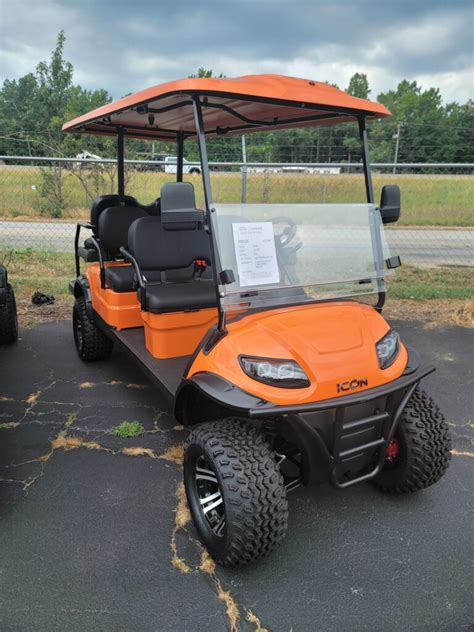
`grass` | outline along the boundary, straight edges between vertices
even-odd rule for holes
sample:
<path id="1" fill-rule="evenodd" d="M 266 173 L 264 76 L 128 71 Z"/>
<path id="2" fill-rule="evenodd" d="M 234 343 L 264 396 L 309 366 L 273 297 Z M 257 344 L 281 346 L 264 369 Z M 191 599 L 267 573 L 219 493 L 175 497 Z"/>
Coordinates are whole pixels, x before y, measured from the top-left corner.
<path id="1" fill-rule="evenodd" d="M 115 435 L 121 438 L 130 438 L 140 436 L 144 431 L 144 427 L 140 422 L 136 421 L 123 421 L 121 424 L 110 430 L 110 433 Z"/>
<path id="2" fill-rule="evenodd" d="M 467 267 L 419 267 L 405 264 L 387 279 L 389 297 L 398 298 L 409 298 L 417 300 L 446 299 L 469 299 L 474 297 L 474 269 Z M 53 294 L 57 297 L 69 297 L 68 286 L 69 282 L 74 276 L 74 258 L 72 254 L 64 253 L 36 251 L 27 249 L 13 251 L 11 260 L 7 265 L 10 279 L 18 296 L 23 297 L 28 297 L 36 290 Z M 0 263 L 4 253 L 0 249 Z"/>
<path id="3" fill-rule="evenodd" d="M 376 201 L 380 196 L 381 187 L 385 184 L 398 184 L 402 191 L 402 215 L 399 225 L 474 226 L 474 175 L 423 175 L 383 174 L 373 173 Z M 248 175 L 247 199 L 249 203 L 342 203 L 362 201 L 365 197 L 363 175 L 346 174 L 332 175 L 287 174 L 252 174 Z M 0 217 L 9 219 L 20 218 L 42 218 L 40 207 L 45 204 L 40 194 L 41 172 L 38 167 L 2 166 L 0 170 Z M 110 193 L 116 189 L 116 184 L 107 171 L 102 174 L 72 171 L 63 171 L 63 194 L 64 202 L 63 219 L 88 218 L 92 198 L 99 194 Z M 162 184 L 173 179 L 172 175 L 156 172 L 141 172 L 129 171 L 127 181 L 127 193 L 136 196 L 142 203 L 148 203 L 158 197 Z M 236 172 L 213 172 L 211 177 L 215 203 L 236 203 L 240 201 L 241 189 L 241 175 Z M 187 176 L 195 186 L 198 204 L 203 205 L 201 176 Z"/>
<path id="4" fill-rule="evenodd" d="M 68 283 L 74 276 L 74 255 L 67 253 L 63 253 L 43 251 L 36 251 L 29 249 L 13 250 L 10 261 L 10 255 L 0 248 L 0 264 L 7 253 L 6 263 L 10 280 L 14 286 L 17 296 L 30 296 L 36 290 L 49 294 L 53 294 L 55 297 L 68 296 Z"/>
<path id="5" fill-rule="evenodd" d="M 387 282 L 389 297 L 404 299 L 413 299 L 419 301 L 439 299 L 472 299 L 474 295 L 474 269 L 467 267 L 451 267 L 421 268 L 409 265 L 403 265 Z"/>

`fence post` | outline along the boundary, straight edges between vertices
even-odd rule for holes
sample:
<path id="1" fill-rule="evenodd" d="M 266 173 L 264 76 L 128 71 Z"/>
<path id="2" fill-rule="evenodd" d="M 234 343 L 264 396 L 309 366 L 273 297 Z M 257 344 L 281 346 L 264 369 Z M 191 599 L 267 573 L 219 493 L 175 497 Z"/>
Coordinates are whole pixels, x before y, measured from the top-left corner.
<path id="1" fill-rule="evenodd" d="M 246 148 L 245 135 L 242 135 L 241 139 L 242 141 L 242 162 L 243 164 L 241 168 L 241 202 L 242 204 L 246 203 L 247 199 L 247 161 Z"/>

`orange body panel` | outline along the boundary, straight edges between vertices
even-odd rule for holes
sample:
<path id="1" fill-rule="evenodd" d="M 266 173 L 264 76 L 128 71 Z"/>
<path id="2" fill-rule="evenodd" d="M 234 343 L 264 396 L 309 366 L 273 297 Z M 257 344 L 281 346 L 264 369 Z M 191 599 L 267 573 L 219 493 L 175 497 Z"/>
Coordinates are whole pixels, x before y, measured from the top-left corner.
<path id="1" fill-rule="evenodd" d="M 154 357 L 162 359 L 190 355 L 195 351 L 200 341 L 211 326 L 217 322 L 217 310 L 213 308 L 196 311 L 162 314 L 156 314 L 142 311 L 141 316 L 144 323 L 146 348 Z"/>
<path id="2" fill-rule="evenodd" d="M 141 317 L 140 307 L 136 291 L 119 293 L 109 289 L 102 289 L 100 283 L 100 265 L 98 263 L 88 266 L 86 273 L 91 291 L 92 304 L 93 308 L 107 324 L 119 330 L 123 329 L 143 326 L 143 321 Z M 106 266 L 125 265 L 120 263 L 107 263 Z"/>
<path id="3" fill-rule="evenodd" d="M 198 354 L 189 372 L 189 376 L 202 371 L 212 372 L 223 377 L 243 390 L 273 403 L 283 405 L 307 403 L 345 395 L 338 392 L 337 383 L 355 380 L 367 380 L 367 386 L 356 387 L 349 392 L 355 393 L 391 382 L 402 374 L 407 364 L 408 356 L 405 346 L 401 345 L 399 356 L 389 368 L 380 370 L 375 345 L 389 330 L 389 326 L 380 314 L 370 306 L 348 301 L 326 303 L 274 310 L 263 313 L 252 314 L 227 325 L 229 334 L 220 341 L 208 355 Z M 247 376 L 239 364 L 239 355 L 296 360 L 311 381 L 309 388 L 285 389 L 266 385 Z"/>

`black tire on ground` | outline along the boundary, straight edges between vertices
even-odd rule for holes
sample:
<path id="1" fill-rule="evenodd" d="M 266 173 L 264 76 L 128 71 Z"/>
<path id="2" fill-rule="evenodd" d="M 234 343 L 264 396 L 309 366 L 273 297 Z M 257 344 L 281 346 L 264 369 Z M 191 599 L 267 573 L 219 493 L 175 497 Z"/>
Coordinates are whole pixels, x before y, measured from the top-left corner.
<path id="1" fill-rule="evenodd" d="M 188 502 L 195 525 L 202 541 L 216 562 L 224 566 L 233 567 L 250 563 L 273 550 L 286 535 L 288 520 L 288 506 L 283 478 L 275 457 L 263 434 L 257 431 L 249 422 L 235 418 L 228 418 L 219 421 L 203 423 L 192 430 L 185 446 L 184 467 L 184 480 Z M 213 497 L 209 502 L 201 501 L 207 497 Z M 214 530 L 210 523 L 214 521 Z"/>
<path id="2" fill-rule="evenodd" d="M 391 461 L 387 460 L 382 470 L 372 482 L 383 492 L 397 494 L 414 492 L 430 486 L 437 482 L 445 473 L 448 467 L 451 456 L 451 439 L 449 429 L 444 417 L 435 403 L 423 390 L 417 389 L 407 404 L 394 436 L 398 444 L 399 455 Z"/>
<path id="3" fill-rule="evenodd" d="M 17 340 L 18 334 L 18 322 L 15 298 L 13 288 L 8 282 L 5 288 L 5 302 L 0 307 L 0 344 L 4 344 L 11 343 Z"/>
<path id="4" fill-rule="evenodd" d="M 102 331 L 98 329 L 94 323 L 90 321 L 87 315 L 85 299 L 81 297 L 76 299 L 73 310 L 73 328 L 75 344 L 79 355 L 82 360 L 88 362 L 104 360 L 110 357 L 113 349 L 113 343 Z"/>

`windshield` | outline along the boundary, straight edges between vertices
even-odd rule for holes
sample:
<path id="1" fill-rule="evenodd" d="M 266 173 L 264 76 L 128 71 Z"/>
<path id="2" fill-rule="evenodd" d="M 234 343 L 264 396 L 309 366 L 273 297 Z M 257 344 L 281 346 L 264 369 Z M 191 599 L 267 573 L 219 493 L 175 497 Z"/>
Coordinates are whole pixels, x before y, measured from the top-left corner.
<path id="1" fill-rule="evenodd" d="M 384 259 L 389 256 L 378 209 L 372 204 L 217 204 L 212 215 L 218 255 L 218 267 L 231 282 L 220 286 L 223 308 L 245 305 L 249 307 L 279 305 L 362 295 L 383 290 Z"/>

